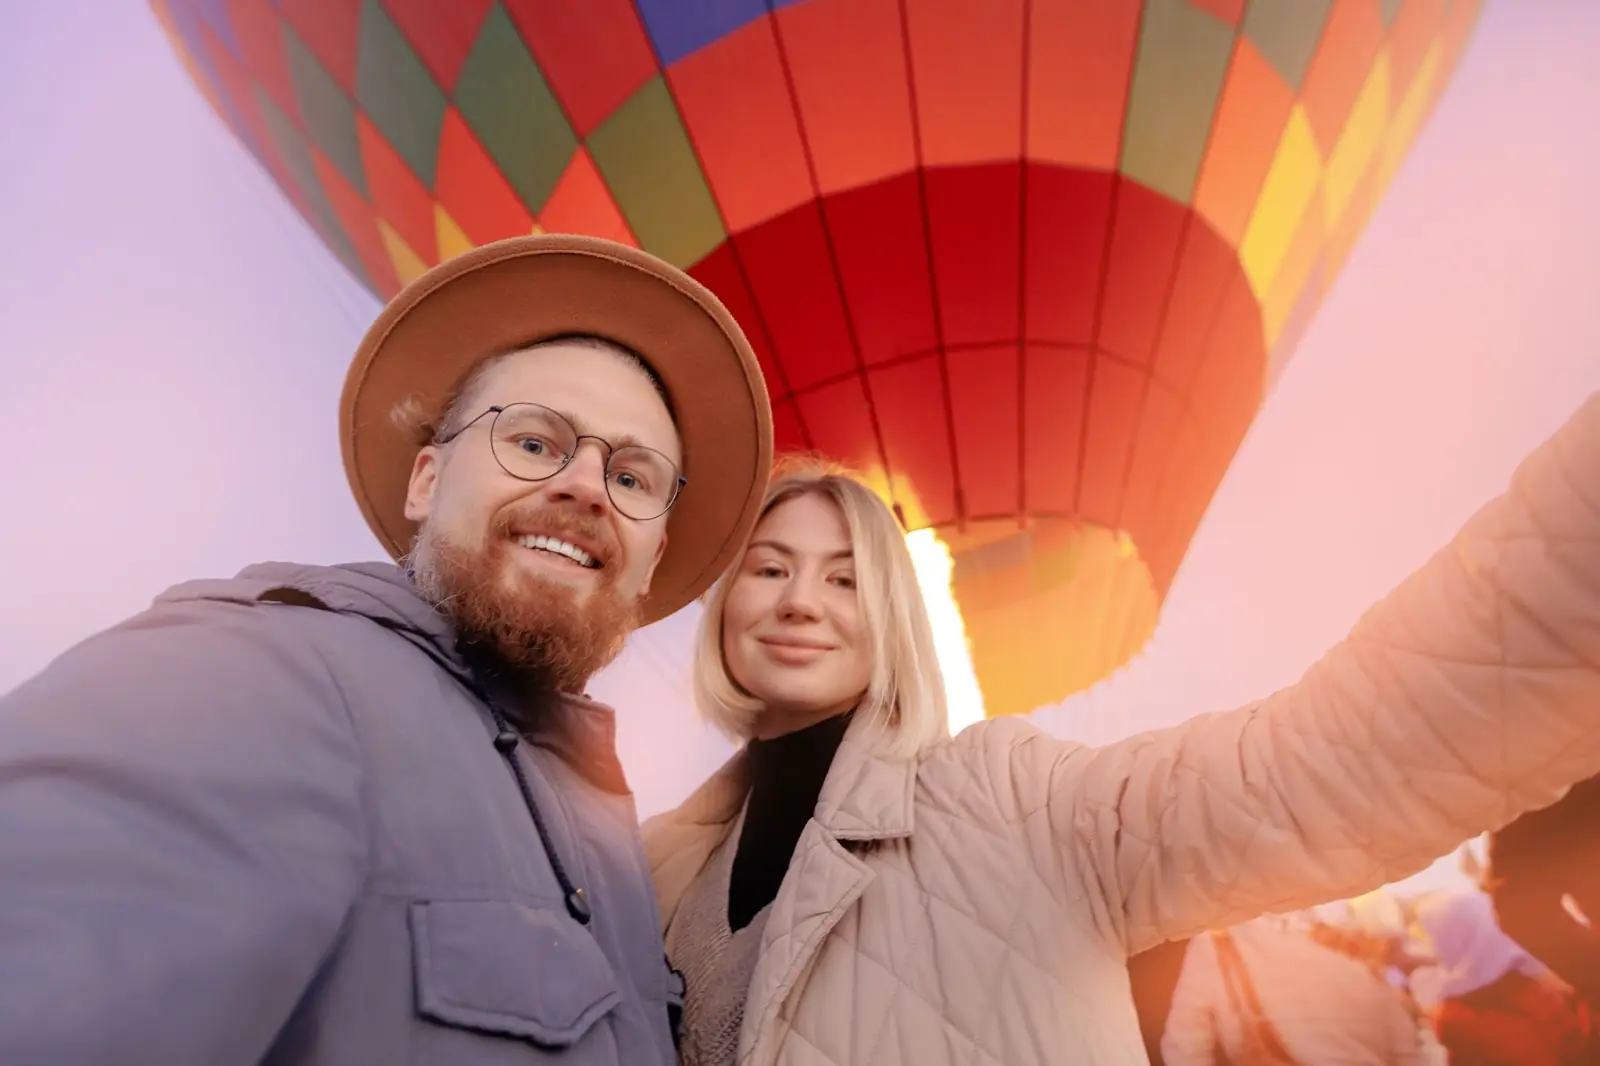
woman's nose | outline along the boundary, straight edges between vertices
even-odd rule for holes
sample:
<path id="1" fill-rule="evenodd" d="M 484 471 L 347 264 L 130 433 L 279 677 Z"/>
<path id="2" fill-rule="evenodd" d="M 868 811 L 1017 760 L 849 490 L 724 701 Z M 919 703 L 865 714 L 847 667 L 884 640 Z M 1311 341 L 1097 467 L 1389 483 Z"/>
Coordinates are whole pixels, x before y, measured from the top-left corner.
<path id="1" fill-rule="evenodd" d="M 782 597 L 779 603 L 779 615 L 787 619 L 801 619 L 814 620 L 820 617 L 821 611 L 819 599 L 813 582 L 802 577 L 798 577 L 785 583 Z"/>

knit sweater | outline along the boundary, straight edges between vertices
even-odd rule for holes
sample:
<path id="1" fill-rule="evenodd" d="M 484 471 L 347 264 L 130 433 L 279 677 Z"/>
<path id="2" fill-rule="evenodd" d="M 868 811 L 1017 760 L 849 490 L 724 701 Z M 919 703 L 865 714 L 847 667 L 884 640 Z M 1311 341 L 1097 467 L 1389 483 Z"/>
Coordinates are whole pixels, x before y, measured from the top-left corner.
<path id="1" fill-rule="evenodd" d="M 686 996 L 680 1052 L 681 1066 L 731 1066 L 736 1061 L 745 1001 L 758 958 L 768 911 L 783 881 L 801 832 L 812 814 L 835 753 L 852 716 L 845 714 L 770 740 L 752 741 L 748 748 L 751 789 L 744 807 L 725 838 L 687 890 L 667 938 L 668 955 L 685 977 Z"/>

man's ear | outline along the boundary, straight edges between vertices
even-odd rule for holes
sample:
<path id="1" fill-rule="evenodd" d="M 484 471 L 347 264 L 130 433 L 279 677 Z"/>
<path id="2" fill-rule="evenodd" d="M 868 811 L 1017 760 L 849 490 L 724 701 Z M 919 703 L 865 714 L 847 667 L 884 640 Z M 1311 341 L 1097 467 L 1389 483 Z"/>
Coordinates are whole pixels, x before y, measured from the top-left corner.
<path id="1" fill-rule="evenodd" d="M 647 571 L 639 593 L 639 598 L 643 598 L 649 594 L 653 576 L 664 555 L 667 546 L 668 536 L 664 533 L 662 539 Z"/>
<path id="2" fill-rule="evenodd" d="M 409 521 L 420 523 L 426 520 L 431 512 L 432 498 L 437 485 L 437 477 L 441 458 L 437 446 L 429 445 L 420 449 L 416 456 L 408 485 L 404 514 Z"/>

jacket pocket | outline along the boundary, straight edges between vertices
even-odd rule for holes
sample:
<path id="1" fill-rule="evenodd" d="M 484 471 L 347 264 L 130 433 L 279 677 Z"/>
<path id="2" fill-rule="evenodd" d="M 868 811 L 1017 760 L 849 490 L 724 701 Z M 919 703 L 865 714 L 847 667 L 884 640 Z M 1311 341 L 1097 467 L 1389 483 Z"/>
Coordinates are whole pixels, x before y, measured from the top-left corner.
<path id="1" fill-rule="evenodd" d="M 574 1046 L 621 998 L 614 970 L 587 931 L 562 913 L 511 901 L 439 900 L 413 903 L 410 910 L 418 1010 L 425 1018 L 452 1027 L 525 1039 L 550 1049 Z"/>

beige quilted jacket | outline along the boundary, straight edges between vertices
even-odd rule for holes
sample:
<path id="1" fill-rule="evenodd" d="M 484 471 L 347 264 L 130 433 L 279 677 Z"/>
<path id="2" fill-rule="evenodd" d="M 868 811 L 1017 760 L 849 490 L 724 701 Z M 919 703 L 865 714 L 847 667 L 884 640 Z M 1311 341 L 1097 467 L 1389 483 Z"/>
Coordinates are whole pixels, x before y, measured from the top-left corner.
<path id="1" fill-rule="evenodd" d="M 1131 1066 L 1145 1061 L 1125 968 L 1126 957 L 1160 942 L 1274 911 L 1354 895 L 1415 872 L 1469 837 L 1558 798 L 1568 784 L 1600 771 L 1600 401 L 1599 394 L 1520 467 L 1510 491 L 1481 510 L 1446 548 L 1370 611 L 1299 683 L 1255 704 L 1097 749 L 1053 739 L 1022 720 L 990 720 L 906 763 L 886 757 L 863 728 L 847 734 L 770 914 L 746 1010 L 738 1061 L 763 1066 L 1024 1066 L 1036 1063 Z M 646 841 L 665 921 L 736 817 L 744 795 L 738 755 L 682 806 L 646 823 Z"/>

